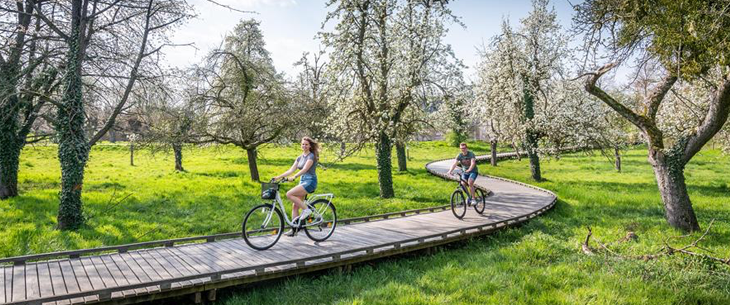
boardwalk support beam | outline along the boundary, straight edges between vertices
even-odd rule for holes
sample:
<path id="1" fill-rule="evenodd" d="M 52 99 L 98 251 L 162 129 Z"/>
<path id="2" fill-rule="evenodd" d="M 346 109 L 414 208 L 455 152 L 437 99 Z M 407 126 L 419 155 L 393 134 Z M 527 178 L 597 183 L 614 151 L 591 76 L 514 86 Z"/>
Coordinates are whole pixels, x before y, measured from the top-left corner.
<path id="1" fill-rule="evenodd" d="M 212 289 L 207 292 L 207 300 L 210 301 L 215 301 L 216 299 L 216 295 L 217 289 Z"/>

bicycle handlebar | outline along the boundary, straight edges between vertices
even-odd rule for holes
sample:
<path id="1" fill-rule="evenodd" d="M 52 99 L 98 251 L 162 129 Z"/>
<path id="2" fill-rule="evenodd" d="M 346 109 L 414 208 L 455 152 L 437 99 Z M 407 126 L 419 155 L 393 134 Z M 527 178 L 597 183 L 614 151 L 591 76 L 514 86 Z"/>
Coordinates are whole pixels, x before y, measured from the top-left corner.
<path id="1" fill-rule="evenodd" d="M 276 180 L 275 178 L 271 178 L 269 181 L 269 183 L 275 183 L 279 184 L 287 182 L 292 182 L 295 180 L 293 179 L 288 179 L 287 177 L 283 177 L 283 178 Z"/>

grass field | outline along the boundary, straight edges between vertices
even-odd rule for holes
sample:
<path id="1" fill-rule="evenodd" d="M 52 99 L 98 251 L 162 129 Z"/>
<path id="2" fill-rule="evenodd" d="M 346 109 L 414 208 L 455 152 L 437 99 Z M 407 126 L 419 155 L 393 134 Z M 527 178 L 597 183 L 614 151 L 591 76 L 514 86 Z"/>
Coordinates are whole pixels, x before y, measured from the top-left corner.
<path id="1" fill-rule="evenodd" d="M 94 146 L 86 171 L 83 195 L 84 211 L 89 220 L 84 228 L 76 232 L 55 231 L 60 175 L 56 146 L 38 146 L 26 148 L 22 153 L 19 177 L 20 197 L 0 202 L 0 257 L 164 239 L 240 231 L 240 222 L 247 211 L 260 201 L 260 184 L 251 181 L 245 151 L 232 146 L 185 149 L 183 162 L 186 172 L 175 172 L 172 152 L 152 154 L 144 149 L 135 152 L 135 166 L 130 166 L 128 146 L 107 144 Z M 378 198 L 377 174 L 372 151 L 366 151 L 343 162 L 334 162 L 334 155 L 324 151 L 321 162 L 327 169 L 317 169 L 320 182 L 317 192 L 331 192 L 335 194 L 339 217 L 343 218 L 368 215 L 443 204 L 454 185 L 428 175 L 423 166 L 435 158 L 448 158 L 457 155 L 458 149 L 448 147 L 443 143 L 411 144 L 410 151 L 410 172 L 393 174 L 397 198 L 388 200 Z M 277 175 L 288 169 L 300 151 L 296 144 L 289 147 L 269 147 L 261 150 L 259 164 L 260 176 L 264 179 Z M 486 153 L 487 145 L 475 145 L 475 152 Z M 295 184 L 287 184 L 287 189 Z"/>
<path id="2" fill-rule="evenodd" d="M 243 289 L 222 295 L 223 304 L 486 304 L 728 304 L 730 297 L 730 267 L 684 256 L 674 256 L 646 262 L 598 255 L 586 256 L 578 250 L 589 225 L 596 237 L 605 242 L 620 239 L 630 230 L 639 236 L 638 241 L 619 244 L 613 249 L 625 255 L 653 253 L 659 250 L 666 239 L 683 235 L 667 226 L 645 150 L 635 148 L 624 157 L 624 173 L 616 173 L 607 159 L 599 155 L 572 154 L 543 162 L 543 175 L 548 181 L 533 184 L 554 191 L 560 199 L 555 209 L 523 226 L 442 249 L 433 255 L 388 260 L 375 265 L 364 265 L 347 274 L 329 273 L 317 277 L 301 276 L 254 289 Z M 93 149 L 86 175 L 83 197 L 89 224 L 78 232 L 60 232 L 53 229 L 56 215 L 59 173 L 55 147 L 29 147 L 23 151 L 20 176 L 21 197 L 0 202 L 0 257 L 234 231 L 238 228 L 243 213 L 258 201 L 259 185 L 250 181 L 244 151 L 231 147 L 185 149 L 185 166 L 188 172 L 174 173 L 172 156 L 137 152 L 136 167 L 129 166 L 129 156 L 125 146 L 103 145 Z M 453 184 L 428 175 L 422 167 L 431 160 L 452 157 L 459 151 L 438 142 L 411 144 L 409 172 L 394 175 L 397 199 L 379 200 L 374 159 L 370 151 L 341 163 L 331 163 L 328 153 L 322 157 L 327 170 L 318 170 L 321 192 L 335 192 L 340 217 L 349 217 L 445 204 Z M 701 151 L 687 168 L 686 175 L 692 199 L 703 229 L 714 218 L 716 223 L 702 245 L 719 257 L 730 257 L 730 159 L 714 150 Z M 286 170 L 298 152 L 296 147 L 263 149 L 259 166 L 262 177 L 270 177 Z M 486 164 L 480 165 L 480 172 L 531 183 L 527 161 L 503 161 L 496 169 Z M 700 234 L 668 240 L 675 245 L 686 245 Z M 478 154 L 487 153 L 487 145 L 473 147 Z M 128 199 L 117 205 L 113 203 L 128 195 Z"/>

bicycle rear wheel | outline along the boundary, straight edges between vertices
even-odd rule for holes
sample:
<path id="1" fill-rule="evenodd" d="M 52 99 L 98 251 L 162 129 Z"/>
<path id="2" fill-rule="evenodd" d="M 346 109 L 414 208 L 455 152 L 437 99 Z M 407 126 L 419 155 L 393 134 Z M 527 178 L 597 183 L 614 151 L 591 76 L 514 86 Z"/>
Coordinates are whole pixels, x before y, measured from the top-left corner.
<path id="1" fill-rule="evenodd" d="M 467 209 L 467 205 L 465 197 L 461 190 L 456 190 L 452 193 L 450 202 L 452 211 L 455 217 L 459 219 L 463 218 L 465 214 Z"/>
<path id="2" fill-rule="evenodd" d="M 482 215 L 485 210 L 486 204 L 486 196 L 484 191 L 480 189 L 476 189 L 475 192 L 475 198 L 476 203 L 474 206 L 475 211 L 480 214 Z"/>
<path id="3" fill-rule="evenodd" d="M 282 234 L 284 226 L 284 218 L 280 211 L 272 204 L 261 204 L 251 209 L 246 215 L 242 224 L 242 231 L 245 242 L 251 247 L 257 250 L 265 250 L 277 243 Z"/>
<path id="4" fill-rule="evenodd" d="M 311 239 L 318 242 L 324 241 L 332 235 L 336 227 L 337 216 L 335 207 L 329 200 L 323 199 L 319 199 L 310 204 L 314 211 L 306 221 L 304 228 L 306 235 Z"/>

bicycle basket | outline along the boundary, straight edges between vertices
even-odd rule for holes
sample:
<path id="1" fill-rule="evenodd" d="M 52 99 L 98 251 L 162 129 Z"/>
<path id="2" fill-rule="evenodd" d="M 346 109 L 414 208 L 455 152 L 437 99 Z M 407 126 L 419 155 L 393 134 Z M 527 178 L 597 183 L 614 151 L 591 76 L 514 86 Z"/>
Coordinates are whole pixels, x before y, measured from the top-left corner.
<path id="1" fill-rule="evenodd" d="M 273 183 L 261 183 L 262 188 L 261 189 L 261 198 L 264 199 L 275 199 L 277 191 L 278 191 L 279 184 Z"/>

